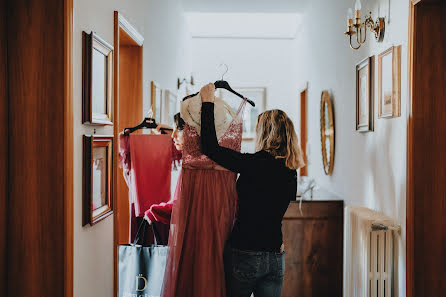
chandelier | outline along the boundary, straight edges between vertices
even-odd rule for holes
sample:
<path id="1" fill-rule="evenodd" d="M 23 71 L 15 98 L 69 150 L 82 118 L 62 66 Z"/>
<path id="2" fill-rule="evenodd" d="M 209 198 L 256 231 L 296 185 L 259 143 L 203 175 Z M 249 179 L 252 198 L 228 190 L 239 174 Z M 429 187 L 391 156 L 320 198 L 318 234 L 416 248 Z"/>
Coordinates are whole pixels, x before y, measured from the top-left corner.
<path id="1" fill-rule="evenodd" d="M 359 49 L 366 41 L 367 33 L 367 28 L 375 35 L 375 39 L 379 42 L 382 42 L 384 38 L 385 28 L 385 17 L 379 17 L 374 22 L 371 16 L 371 11 L 365 18 L 364 22 L 361 22 L 361 4 L 360 0 L 356 0 L 355 5 L 355 17 L 353 21 L 353 14 L 351 8 L 348 9 L 347 18 L 347 30 L 344 34 L 349 36 L 350 47 L 355 50 Z M 352 45 L 356 42 L 356 46 Z"/>

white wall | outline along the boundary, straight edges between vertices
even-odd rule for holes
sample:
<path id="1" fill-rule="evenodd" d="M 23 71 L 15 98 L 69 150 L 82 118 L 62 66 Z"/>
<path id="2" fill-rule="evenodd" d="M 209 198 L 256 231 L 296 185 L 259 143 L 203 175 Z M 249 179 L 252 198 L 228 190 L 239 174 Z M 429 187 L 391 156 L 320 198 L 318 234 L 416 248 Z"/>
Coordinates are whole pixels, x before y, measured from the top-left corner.
<path id="1" fill-rule="evenodd" d="M 367 43 L 357 51 L 350 49 L 347 37 L 342 34 L 346 29 L 346 14 L 348 7 L 353 7 L 354 0 L 333 1 L 315 0 L 310 3 L 303 22 L 304 25 L 296 43 L 295 54 L 299 56 L 297 64 L 297 84 L 309 82 L 309 98 L 308 115 L 310 159 L 309 175 L 315 178 L 320 185 L 342 197 L 347 205 L 360 205 L 383 212 L 402 226 L 402 233 L 397 242 L 399 256 L 397 276 L 397 296 L 405 296 L 405 242 L 406 232 L 405 228 L 406 212 L 406 126 L 407 76 L 408 4 L 406 0 L 394 0 L 362 1 L 364 14 L 370 10 L 375 20 L 378 14 L 388 16 L 390 2 L 390 23 L 386 23 L 386 34 L 383 42 L 378 44 L 369 33 Z M 402 45 L 401 66 L 401 117 L 392 119 L 377 119 L 378 104 L 378 88 L 377 55 L 393 45 Z M 356 104 L 355 99 L 355 64 L 365 58 L 375 54 L 375 131 L 363 134 L 355 131 Z M 322 165 L 320 135 L 320 98 L 322 90 L 330 90 L 334 104 L 335 124 L 336 132 L 334 170 L 332 176 L 325 176 Z"/>
<path id="2" fill-rule="evenodd" d="M 182 8 L 179 0 L 128 0 L 124 1 L 116 0 L 74 0 L 74 7 L 74 141 L 74 297 L 101 296 L 108 297 L 113 296 L 113 215 L 93 227 L 82 227 L 82 134 L 93 134 L 94 127 L 82 124 L 81 108 L 82 104 L 82 31 L 94 31 L 110 44 L 114 44 L 114 11 L 116 10 L 123 14 L 130 23 L 135 26 L 144 37 L 144 63 L 143 67 L 144 85 L 144 114 L 149 110 L 149 95 L 150 81 L 155 80 L 163 87 L 176 91 L 176 77 L 187 75 L 187 31 L 182 12 Z M 113 129 L 110 125 L 106 127 L 96 127 L 97 134 L 113 134 Z M 140 123 L 143 114 L 141 118 L 135 119 L 135 123 Z"/>
<path id="3" fill-rule="evenodd" d="M 233 88 L 242 87 L 266 87 L 266 109 L 279 108 L 285 110 L 291 117 L 296 118 L 298 114 L 297 90 L 295 84 L 295 72 L 293 66 L 296 56 L 294 49 L 294 40 L 290 38 L 259 37 L 251 38 L 245 32 L 246 38 L 219 37 L 213 38 L 208 36 L 204 38 L 192 37 L 191 42 L 191 68 L 195 78 L 197 91 L 205 84 L 220 79 L 225 67 L 219 67 L 221 63 L 225 63 L 229 69 L 224 79 L 228 81 Z M 244 142 L 242 151 L 253 151 L 253 143 Z M 253 35 L 259 35 L 263 32 L 253 32 Z M 229 36 L 231 32 L 225 32 L 225 36 Z M 251 108 L 247 104 L 247 109 Z"/>

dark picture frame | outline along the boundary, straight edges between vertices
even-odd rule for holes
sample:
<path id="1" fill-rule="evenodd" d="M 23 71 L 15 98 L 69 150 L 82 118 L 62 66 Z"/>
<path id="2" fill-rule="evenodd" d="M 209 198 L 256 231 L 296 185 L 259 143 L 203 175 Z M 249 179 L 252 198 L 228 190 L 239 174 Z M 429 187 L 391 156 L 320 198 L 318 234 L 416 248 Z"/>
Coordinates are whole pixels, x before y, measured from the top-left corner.
<path id="1" fill-rule="evenodd" d="M 82 65 L 83 83 L 82 120 L 84 124 L 101 125 L 113 125 L 112 118 L 113 84 L 113 47 L 92 31 L 89 35 L 84 30 L 83 35 L 83 61 Z"/>
<path id="2" fill-rule="evenodd" d="M 370 132 L 374 131 L 374 56 L 371 56 L 364 59 L 356 64 L 355 73 L 356 71 L 356 131 L 361 132 Z"/>
<path id="3" fill-rule="evenodd" d="M 113 192 L 112 183 L 113 161 L 113 135 L 83 135 L 83 212 L 82 227 L 88 224 L 93 225 L 104 219 L 113 213 Z"/>

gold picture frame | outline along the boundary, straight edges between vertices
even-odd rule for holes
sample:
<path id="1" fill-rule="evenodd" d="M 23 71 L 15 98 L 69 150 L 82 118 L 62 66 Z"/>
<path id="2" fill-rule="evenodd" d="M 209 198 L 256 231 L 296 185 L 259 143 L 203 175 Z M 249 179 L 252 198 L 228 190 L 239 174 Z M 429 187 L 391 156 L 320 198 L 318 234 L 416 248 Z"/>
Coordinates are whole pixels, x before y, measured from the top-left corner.
<path id="1" fill-rule="evenodd" d="M 374 131 L 374 55 L 359 62 L 356 66 L 356 131 L 361 132 L 369 132 Z"/>
<path id="2" fill-rule="evenodd" d="M 328 91 L 324 90 L 321 95 L 320 118 L 321 145 L 323 168 L 326 175 L 331 175 L 333 171 L 334 164 L 335 142 L 335 135 L 334 114 L 332 101 Z M 329 143 L 327 146 L 327 141 Z"/>
<path id="3" fill-rule="evenodd" d="M 84 124 L 101 125 L 113 125 L 112 118 L 113 84 L 113 47 L 92 31 L 89 35 L 84 30 L 83 35 L 83 88 L 83 111 L 82 120 Z"/>
<path id="4" fill-rule="evenodd" d="M 113 135 L 83 135 L 83 212 L 82 227 L 88 224 L 93 225 L 111 215 L 113 212 L 112 174 L 113 170 Z"/>
<path id="5" fill-rule="evenodd" d="M 392 118 L 401 116 L 401 45 L 397 46 L 393 46 L 378 55 L 378 96 L 379 100 L 378 105 L 378 118 Z"/>
<path id="6" fill-rule="evenodd" d="M 160 122 L 162 118 L 163 113 L 162 94 L 163 92 L 160 86 L 157 82 L 153 81 L 151 81 L 151 92 L 150 90 L 151 98 L 151 107 L 153 114 L 153 118 L 155 118 L 157 122 Z"/>

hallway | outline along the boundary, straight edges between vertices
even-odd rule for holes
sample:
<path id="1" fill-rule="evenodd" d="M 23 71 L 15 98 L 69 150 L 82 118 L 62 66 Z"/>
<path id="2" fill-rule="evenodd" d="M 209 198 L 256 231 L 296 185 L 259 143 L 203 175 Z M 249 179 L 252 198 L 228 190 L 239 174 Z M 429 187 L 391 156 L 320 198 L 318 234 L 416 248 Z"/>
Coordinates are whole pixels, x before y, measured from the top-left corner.
<path id="1" fill-rule="evenodd" d="M 65 0 L 63 5 L 57 1 L 2 1 L 0 61 L 1 134 L 7 142 L 0 152 L 0 226 L 0 295 L 7 297 L 18 291 L 24 296 L 108 297 L 117 295 L 118 244 L 128 243 L 129 231 L 128 189 L 119 166 L 119 134 L 126 127 L 136 126 L 145 117 L 154 117 L 157 122 L 173 125 L 173 114 L 179 112 L 181 99 L 200 90 L 207 83 L 225 79 L 237 91 L 255 102 L 256 107 L 246 106 L 241 152 L 255 153 L 256 117 L 265 110 L 278 109 L 285 111 L 293 122 L 305 152 L 306 176 L 299 180 L 304 201 L 300 207 L 298 198 L 291 204 L 283 224 L 286 243 L 298 243 L 303 259 L 288 259 L 285 285 L 294 284 L 302 290 L 294 294 L 319 297 L 317 288 L 333 284 L 340 296 L 351 297 L 371 292 L 375 278 L 390 282 L 392 295 L 378 296 L 416 297 L 432 283 L 431 292 L 446 288 L 445 276 L 417 279 L 413 275 L 439 271 L 437 263 L 444 263 L 445 233 L 437 228 L 446 222 L 443 186 L 430 185 L 429 180 L 440 181 L 444 177 L 435 164 L 445 161 L 442 157 L 433 158 L 445 142 L 437 138 L 444 132 L 444 104 L 421 101 L 436 98 L 439 103 L 446 94 L 439 88 L 445 81 L 444 71 L 425 65 L 444 65 L 446 60 L 441 51 L 445 43 L 421 40 L 431 18 L 439 23 L 446 6 L 439 1 L 385 0 L 276 0 L 218 1 L 196 0 Z M 392 235 L 390 270 L 378 276 L 371 273 L 371 258 L 358 258 L 357 250 L 371 257 L 372 233 L 355 233 L 364 218 L 353 221 L 355 207 L 367 209 L 385 222 Z M 108 139 L 107 201 L 101 207 L 109 209 L 93 220 L 93 202 L 85 199 L 93 190 L 94 168 L 93 151 L 95 137 Z M 373 21 L 380 17 L 384 20 L 383 40 L 379 42 L 369 28 L 365 28 L 367 39 L 355 50 L 346 34 L 349 10 L 359 3 L 363 21 L 369 12 Z M 328 267 L 323 252 L 340 243 L 337 261 L 342 267 Z M 241 103 L 239 98 L 224 90 L 215 93 L 235 109 Z M 301 279 L 293 267 L 300 265 L 317 276 L 319 282 L 313 281 L 310 273 Z M 179 170 L 172 170 L 169 184 L 173 195 L 179 175 Z M 432 33 L 432 41 L 444 41 L 445 28 L 442 24 L 437 35 Z M 91 159 L 86 159 L 86 137 L 92 137 Z M 93 98 L 100 94 L 99 108 L 106 110 L 95 115 Z M 94 58 L 99 52 L 103 55 L 98 63 L 106 70 L 98 74 Z M 423 238 L 425 231 L 432 230 L 437 239 Z M 93 89 L 93 78 L 103 83 L 102 89 Z M 91 53 L 86 44 L 86 35 L 92 36 Z M 423 79 L 423 74 L 436 83 L 432 88 Z M 323 278 L 342 271 L 335 281 Z M 423 149 L 414 137 L 422 139 L 428 145 Z M 20 276 L 31 281 L 22 287 Z M 424 44 L 434 58 L 422 51 Z M 432 203 L 418 197 L 432 197 Z M 429 259 L 429 252 L 436 255 L 437 259 Z M 430 87 L 431 93 L 422 99 Z"/>

